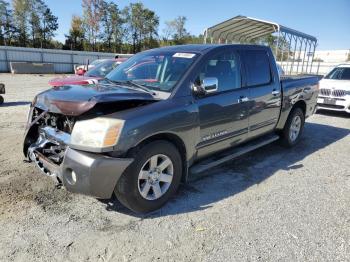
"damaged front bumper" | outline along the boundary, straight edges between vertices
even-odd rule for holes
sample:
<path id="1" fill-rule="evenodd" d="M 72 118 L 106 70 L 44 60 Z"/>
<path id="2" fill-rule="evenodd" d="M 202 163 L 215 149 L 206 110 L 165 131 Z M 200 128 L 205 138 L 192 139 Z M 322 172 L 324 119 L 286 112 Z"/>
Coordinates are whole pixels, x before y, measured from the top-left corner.
<path id="1" fill-rule="evenodd" d="M 99 198 L 106 199 L 111 197 L 115 187 L 120 177 L 128 166 L 132 163 L 133 159 L 123 158 L 115 158 L 100 154 L 90 153 L 73 149 L 69 147 L 70 135 L 50 127 L 39 128 L 39 136 L 36 142 L 30 145 L 28 149 L 28 156 L 31 161 L 35 162 L 38 168 L 46 175 L 54 179 L 59 185 L 63 185 L 68 191 L 78 193 L 89 195 Z"/>

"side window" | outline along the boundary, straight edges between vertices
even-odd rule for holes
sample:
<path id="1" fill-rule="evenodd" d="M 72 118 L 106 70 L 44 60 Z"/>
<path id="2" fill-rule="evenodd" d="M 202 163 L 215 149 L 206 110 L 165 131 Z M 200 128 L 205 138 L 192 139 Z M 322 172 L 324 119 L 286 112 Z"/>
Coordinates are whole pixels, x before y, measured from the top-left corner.
<path id="1" fill-rule="evenodd" d="M 271 75 L 270 64 L 268 55 L 266 51 L 260 50 L 253 50 L 245 52 L 245 61 L 247 73 L 247 82 L 248 86 L 252 86 L 261 85 L 267 84 L 271 82 Z"/>
<path id="2" fill-rule="evenodd" d="M 205 62 L 203 67 L 199 75 L 195 81 L 197 85 L 201 84 L 204 78 L 209 77 L 216 77 L 218 80 L 218 92 L 228 91 L 229 90 L 233 90 L 241 87 L 241 83 L 240 64 L 239 57 L 237 53 L 233 51 L 228 51 L 215 55 L 211 57 Z"/>

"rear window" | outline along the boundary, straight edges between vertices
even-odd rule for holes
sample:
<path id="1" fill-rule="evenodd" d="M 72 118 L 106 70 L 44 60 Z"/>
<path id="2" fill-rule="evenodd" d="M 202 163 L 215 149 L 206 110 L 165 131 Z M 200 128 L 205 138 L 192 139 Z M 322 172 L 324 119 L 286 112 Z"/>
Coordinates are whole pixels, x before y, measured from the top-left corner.
<path id="1" fill-rule="evenodd" d="M 271 82 L 271 75 L 270 64 L 268 56 L 266 52 L 267 51 L 259 50 L 252 50 L 245 53 L 245 61 L 247 73 L 247 82 L 248 86 L 254 86 L 267 84 Z"/>
<path id="2" fill-rule="evenodd" d="M 324 78 L 328 79 L 343 80 L 350 80 L 350 67 L 339 67 L 334 69 Z"/>

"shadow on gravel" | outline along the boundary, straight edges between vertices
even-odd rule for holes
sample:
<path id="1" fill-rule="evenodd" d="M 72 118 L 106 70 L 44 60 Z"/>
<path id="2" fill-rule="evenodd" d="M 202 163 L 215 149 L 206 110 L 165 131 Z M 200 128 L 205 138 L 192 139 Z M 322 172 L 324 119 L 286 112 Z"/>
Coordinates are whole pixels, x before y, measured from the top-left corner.
<path id="1" fill-rule="evenodd" d="M 313 123 L 306 123 L 302 139 L 298 145 L 291 149 L 287 149 L 276 143 L 266 146 L 232 161 L 228 164 L 213 169 L 203 174 L 199 177 L 192 178 L 188 184 L 181 186 L 178 193 L 169 203 L 159 210 L 145 215 L 137 215 L 121 205 L 115 198 L 103 201 L 106 205 L 107 211 L 115 211 L 137 217 L 142 218 L 153 218 L 197 211 L 210 208 L 212 204 L 216 202 L 239 193 L 254 185 L 259 184 L 279 170 L 284 170 L 289 171 L 289 175 L 293 175 L 293 170 L 303 168 L 303 161 L 306 157 L 323 148 L 326 147 L 350 134 L 350 130 L 331 126 Z"/>
<path id="2" fill-rule="evenodd" d="M 0 107 L 8 107 L 19 106 L 31 104 L 31 102 L 29 101 L 19 101 L 17 102 L 6 102 L 0 105 Z"/>

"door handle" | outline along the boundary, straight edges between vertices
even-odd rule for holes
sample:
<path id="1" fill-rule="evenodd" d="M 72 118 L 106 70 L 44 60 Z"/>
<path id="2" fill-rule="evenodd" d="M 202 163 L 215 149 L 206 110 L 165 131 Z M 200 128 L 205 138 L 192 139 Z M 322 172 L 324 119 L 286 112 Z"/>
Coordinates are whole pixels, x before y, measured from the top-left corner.
<path id="1" fill-rule="evenodd" d="M 275 96 L 280 94 L 280 91 L 278 90 L 273 90 L 272 92 L 272 96 L 273 94 Z"/>
<path id="2" fill-rule="evenodd" d="M 247 102 L 249 101 L 249 98 L 245 96 L 240 96 L 238 100 L 238 103 Z"/>

